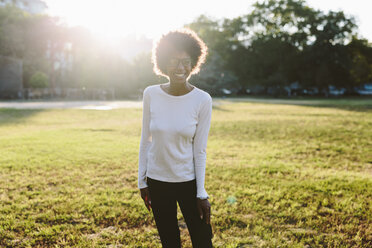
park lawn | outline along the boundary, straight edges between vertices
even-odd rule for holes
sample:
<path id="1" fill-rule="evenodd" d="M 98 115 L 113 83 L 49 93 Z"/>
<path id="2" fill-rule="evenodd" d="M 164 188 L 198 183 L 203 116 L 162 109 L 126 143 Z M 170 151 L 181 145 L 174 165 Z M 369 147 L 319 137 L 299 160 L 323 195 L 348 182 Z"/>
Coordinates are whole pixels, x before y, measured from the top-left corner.
<path id="1" fill-rule="evenodd" d="M 206 189 L 211 198 L 212 212 L 211 222 L 214 233 L 213 244 L 217 247 L 372 247 L 372 120 L 371 101 L 366 101 L 369 107 L 352 100 L 340 103 L 327 100 L 327 106 L 316 105 L 270 104 L 261 102 L 235 101 L 219 100 L 222 104 L 214 107 L 207 151 Z M 22 110 L 0 109 L 0 247 L 161 247 L 153 216 L 147 211 L 137 188 L 138 151 L 140 138 L 142 110 L 133 108 L 104 111 L 94 110 Z M 183 247 L 192 247 L 180 209 L 178 215 Z"/>

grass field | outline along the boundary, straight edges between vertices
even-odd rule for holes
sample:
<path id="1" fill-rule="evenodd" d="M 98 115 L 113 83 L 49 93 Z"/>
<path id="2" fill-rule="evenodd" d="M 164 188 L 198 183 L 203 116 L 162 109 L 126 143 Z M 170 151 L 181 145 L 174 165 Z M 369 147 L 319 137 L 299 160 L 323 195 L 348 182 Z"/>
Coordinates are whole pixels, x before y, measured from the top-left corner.
<path id="1" fill-rule="evenodd" d="M 327 100 L 326 104 L 317 103 L 297 106 L 295 101 L 271 103 L 235 100 L 225 100 L 214 108 L 207 152 L 206 189 L 211 197 L 212 213 L 211 221 L 214 234 L 213 243 L 215 247 L 372 247 L 372 100 L 351 100 L 345 101 Z M 153 216 L 147 211 L 137 188 L 137 168 L 142 110 L 133 108 L 106 111 L 90 110 L 24 110 L 0 109 L 0 247 L 161 247 Z M 178 215 L 183 247 L 191 247 L 187 229 L 180 210 Z"/>

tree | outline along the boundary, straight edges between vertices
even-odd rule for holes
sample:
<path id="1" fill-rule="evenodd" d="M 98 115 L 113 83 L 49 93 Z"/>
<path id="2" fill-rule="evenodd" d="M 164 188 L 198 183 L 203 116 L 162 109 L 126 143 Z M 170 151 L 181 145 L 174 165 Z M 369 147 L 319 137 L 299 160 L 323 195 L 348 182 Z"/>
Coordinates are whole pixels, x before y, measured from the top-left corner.
<path id="1" fill-rule="evenodd" d="M 372 45 L 368 41 L 364 39 L 360 39 L 353 37 L 352 41 L 348 45 L 349 53 L 351 57 L 352 64 L 350 68 L 350 75 L 354 86 L 358 86 L 368 82 L 372 82 Z"/>
<path id="2" fill-rule="evenodd" d="M 356 27 L 355 21 L 352 17 L 348 17 L 341 11 L 336 12 L 332 11 L 325 13 L 311 8 L 302 0 L 282 0 L 278 1 L 270 0 L 255 3 L 253 12 L 245 16 L 246 24 L 254 33 L 250 47 L 250 53 L 266 55 L 254 57 L 254 62 L 250 66 L 254 69 L 250 72 L 254 75 L 253 82 L 258 80 L 264 85 L 270 83 L 271 79 L 277 80 L 279 84 L 289 83 L 293 81 L 298 81 L 307 86 L 316 86 L 320 88 L 326 88 L 331 84 L 338 86 L 350 85 L 350 79 L 349 72 L 350 62 L 347 50 L 346 45 L 355 33 Z M 266 45 L 262 50 L 262 45 L 257 46 L 257 42 L 260 42 L 264 40 Z M 283 51 L 281 58 L 285 58 L 285 60 L 278 59 L 279 50 Z M 269 81 L 259 76 L 261 70 Z M 267 69 L 266 65 L 271 65 L 276 67 L 276 69 Z"/>
<path id="3" fill-rule="evenodd" d="M 235 66 L 242 71 L 238 75 L 243 75 L 248 85 L 255 85 L 259 84 L 266 87 L 279 86 L 284 86 L 296 80 L 298 75 L 296 69 L 298 66 L 296 63 L 298 59 L 298 50 L 291 44 L 278 38 L 275 38 L 271 36 L 262 36 L 254 39 L 247 50 L 245 58 L 245 62 L 241 69 L 239 63 Z M 244 53 L 238 51 L 235 55 L 242 56 L 238 54 Z M 235 61 L 239 61 L 237 58 Z"/>
<path id="4" fill-rule="evenodd" d="M 214 95 L 221 94 L 221 90 L 224 88 L 229 89 L 233 88 L 235 89 L 239 89 L 239 86 L 237 78 L 233 73 L 225 68 L 225 62 L 222 58 L 217 52 L 213 52 L 209 57 L 208 62 L 203 66 L 198 74 L 192 76 L 190 80 L 192 83 Z"/>
<path id="5" fill-rule="evenodd" d="M 209 91 L 210 92 L 218 93 L 223 88 L 240 88 L 241 86 L 240 82 L 234 73 L 230 65 L 230 61 L 232 58 L 231 53 L 235 47 L 239 44 L 239 41 L 231 35 L 232 30 L 228 30 L 223 27 L 233 27 L 233 25 L 228 24 L 229 20 L 225 19 L 218 21 L 211 19 L 204 15 L 200 15 L 195 21 L 184 26 L 191 28 L 201 37 L 208 47 L 208 54 L 206 64 L 201 69 L 199 74 L 192 77 L 192 81 L 200 87 Z M 226 33 L 230 32 L 230 34 Z"/>
<path id="6" fill-rule="evenodd" d="M 49 85 L 48 82 L 48 77 L 45 73 L 41 72 L 35 72 L 37 73 L 33 74 L 30 80 L 30 84 L 29 82 L 30 87 L 35 88 L 45 88 Z"/>
<path id="7" fill-rule="evenodd" d="M 40 71 L 48 72 L 50 81 L 51 89 L 55 88 L 55 83 L 58 72 L 55 67 L 55 63 L 58 62 L 57 54 L 62 54 L 66 43 L 65 36 L 66 29 L 58 24 L 58 19 L 50 17 L 46 15 L 35 15 L 25 12 L 13 5 L 7 5 L 4 7 L 0 8 L 0 54 L 24 60 L 23 61 L 23 80 L 27 88 L 27 83 L 35 72 Z"/>
<path id="8" fill-rule="evenodd" d="M 132 83 L 133 87 L 138 89 L 143 89 L 147 86 L 156 83 L 166 82 L 168 80 L 162 76 L 157 76 L 153 71 L 153 65 L 151 62 L 151 53 L 149 53 L 143 52 L 134 57 L 131 63 L 130 69 L 131 73 Z"/>

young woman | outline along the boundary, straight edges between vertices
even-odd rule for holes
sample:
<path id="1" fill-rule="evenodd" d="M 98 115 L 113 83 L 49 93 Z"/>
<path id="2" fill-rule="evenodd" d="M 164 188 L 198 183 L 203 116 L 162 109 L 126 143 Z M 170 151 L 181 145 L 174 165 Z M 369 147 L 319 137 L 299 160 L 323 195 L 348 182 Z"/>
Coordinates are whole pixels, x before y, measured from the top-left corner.
<path id="1" fill-rule="evenodd" d="M 193 74 L 199 72 L 200 66 L 204 63 L 207 52 L 207 48 L 203 41 L 190 29 L 183 29 L 167 33 L 154 43 L 152 57 L 154 72 L 169 79 L 169 83 L 148 86 L 143 92 L 143 119 L 139 154 L 138 187 L 147 208 L 152 210 L 161 241 L 163 247 L 177 248 L 181 247 L 180 234 L 177 217 L 177 201 L 186 222 L 193 246 L 202 248 L 213 247 L 211 240 L 213 236 L 210 221 L 211 208 L 208 199 L 208 195 L 204 187 L 206 162 L 206 150 L 212 110 L 212 98 L 208 93 L 190 84 L 187 79 Z"/>

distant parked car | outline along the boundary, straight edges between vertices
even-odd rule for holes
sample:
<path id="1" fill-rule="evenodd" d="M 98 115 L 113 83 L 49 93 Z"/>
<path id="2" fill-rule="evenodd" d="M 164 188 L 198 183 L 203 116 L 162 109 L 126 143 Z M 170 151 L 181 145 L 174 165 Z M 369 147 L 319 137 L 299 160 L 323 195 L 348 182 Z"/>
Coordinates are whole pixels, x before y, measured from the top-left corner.
<path id="1" fill-rule="evenodd" d="M 319 89 L 315 87 L 311 87 L 302 89 L 303 90 L 303 94 L 306 95 L 312 95 L 310 96 L 318 95 L 319 93 Z"/>
<path id="2" fill-rule="evenodd" d="M 308 87 L 306 88 L 301 88 L 291 89 L 291 95 L 294 96 L 315 96 L 320 94 L 319 89 L 316 87 Z"/>
<path id="3" fill-rule="evenodd" d="M 259 85 L 255 85 L 255 86 L 250 87 L 247 92 L 249 91 L 249 94 L 254 95 L 264 95 L 268 92 L 266 92 L 266 88 L 263 86 Z"/>
<path id="4" fill-rule="evenodd" d="M 248 95 L 252 93 L 250 89 L 243 87 L 242 87 L 237 91 L 237 95 Z"/>
<path id="5" fill-rule="evenodd" d="M 345 94 L 346 90 L 346 88 L 338 88 L 334 86 L 330 85 L 329 87 L 328 85 L 328 94 L 334 96 L 340 96 Z"/>
<path id="6" fill-rule="evenodd" d="M 288 91 L 284 88 L 286 87 L 278 86 L 272 86 L 267 88 L 267 93 L 268 95 L 277 96 L 286 96 L 288 95 Z"/>
<path id="7" fill-rule="evenodd" d="M 367 83 L 369 84 L 365 84 L 359 87 L 356 87 L 354 88 L 359 95 L 367 95 L 372 96 L 372 83 Z"/>
<path id="8" fill-rule="evenodd" d="M 220 90 L 222 91 L 221 92 L 225 95 L 231 95 L 232 91 L 228 89 L 224 88 Z"/>

